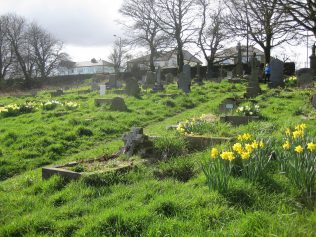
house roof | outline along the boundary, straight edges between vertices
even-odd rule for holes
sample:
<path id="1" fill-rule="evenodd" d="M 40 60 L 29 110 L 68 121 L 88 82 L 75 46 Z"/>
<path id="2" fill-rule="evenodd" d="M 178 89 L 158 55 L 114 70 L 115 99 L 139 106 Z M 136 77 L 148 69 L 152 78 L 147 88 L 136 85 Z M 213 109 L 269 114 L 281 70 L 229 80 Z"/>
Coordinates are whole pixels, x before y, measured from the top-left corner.
<path id="1" fill-rule="evenodd" d="M 158 56 L 154 59 L 157 61 L 165 61 L 169 60 L 172 56 L 176 55 L 176 52 L 174 51 L 170 51 L 168 52 L 164 52 L 158 53 Z M 183 50 L 184 58 L 184 60 L 201 64 L 203 63 L 197 58 L 189 52 L 187 50 Z M 150 55 L 146 55 L 141 57 L 133 59 L 128 61 L 128 63 L 144 63 L 149 61 Z"/>
<path id="2" fill-rule="evenodd" d="M 77 62 L 75 63 L 74 67 L 86 67 L 101 66 L 112 66 L 113 68 L 114 64 L 113 64 L 103 60 L 99 60 L 95 62 L 92 62 L 92 59 L 91 61 L 87 61 Z"/>
<path id="3" fill-rule="evenodd" d="M 217 53 L 216 52 L 215 58 L 228 58 L 237 57 L 238 55 L 238 50 L 236 46 L 235 47 L 231 47 L 223 50 Z M 260 50 L 253 46 L 248 46 L 248 53 L 249 57 L 255 52 L 257 56 L 264 56 L 264 52 Z M 247 46 L 243 45 L 241 45 L 241 48 L 242 56 L 247 56 Z"/>

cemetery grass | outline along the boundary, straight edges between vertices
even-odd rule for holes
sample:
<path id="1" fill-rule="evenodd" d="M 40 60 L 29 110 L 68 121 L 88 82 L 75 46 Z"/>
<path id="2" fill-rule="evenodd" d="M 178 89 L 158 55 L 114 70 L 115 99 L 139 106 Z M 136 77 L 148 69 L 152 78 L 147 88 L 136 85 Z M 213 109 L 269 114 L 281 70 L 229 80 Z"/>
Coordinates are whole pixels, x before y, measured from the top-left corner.
<path id="1" fill-rule="evenodd" d="M 116 151 L 122 144 L 120 140 L 122 133 L 128 131 L 131 126 L 144 126 L 147 134 L 165 137 L 168 142 L 175 143 L 175 132 L 165 130 L 169 125 L 208 113 L 219 114 L 218 105 L 226 97 L 241 96 L 246 88 L 239 84 L 235 90 L 230 83 L 222 82 L 221 84 L 207 83 L 202 87 L 193 86 L 191 95 L 181 94 L 175 98 L 160 98 L 158 94 L 144 93 L 140 98 L 124 97 L 130 112 L 110 112 L 107 106 L 95 107 L 92 100 L 99 97 L 96 93 L 85 95 L 69 94 L 55 99 L 63 101 L 75 101 L 80 103 L 80 108 L 73 111 L 65 111 L 63 107 L 50 111 L 39 111 L 14 117 L 1 118 L 0 129 L 1 150 L 0 213 L 0 236 L 314 236 L 316 223 L 315 204 L 307 205 L 301 200 L 298 192 L 289 182 L 285 176 L 272 167 L 265 181 L 252 183 L 240 177 L 233 178 L 231 188 L 223 194 L 209 190 L 205 182 L 205 177 L 201 170 L 201 163 L 209 158 L 209 149 L 198 151 L 181 150 L 177 156 L 149 165 L 141 165 L 132 171 L 113 175 L 111 183 L 102 184 L 102 177 L 68 182 L 57 176 L 42 182 L 40 167 L 44 165 L 65 163 L 70 161 L 96 157 Z M 262 119 L 258 122 L 236 127 L 227 126 L 221 133 L 232 137 L 245 132 L 280 139 L 285 128 L 303 122 L 307 124 L 309 135 L 316 137 L 315 114 L 308 102 L 312 91 L 291 89 L 287 90 L 268 90 L 264 87 L 264 93 L 255 99 L 261 108 Z M 5 98 L 0 101 L 4 104 L 22 102 L 29 98 Z M 35 99 L 41 101 L 50 99 L 47 92 L 43 92 Z M 177 93 L 176 86 L 170 85 L 165 93 Z M 110 98 L 116 96 L 110 93 L 105 96 Z M 182 149 L 174 145 L 174 149 Z"/>

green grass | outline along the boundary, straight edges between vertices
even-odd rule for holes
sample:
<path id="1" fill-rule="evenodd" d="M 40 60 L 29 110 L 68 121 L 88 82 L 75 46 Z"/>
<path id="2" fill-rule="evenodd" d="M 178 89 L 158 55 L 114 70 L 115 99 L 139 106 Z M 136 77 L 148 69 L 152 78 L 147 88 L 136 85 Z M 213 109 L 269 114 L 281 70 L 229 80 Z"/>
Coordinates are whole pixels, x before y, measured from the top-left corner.
<path id="1" fill-rule="evenodd" d="M 316 216 L 315 204 L 307 206 L 300 200 L 298 191 L 292 186 L 287 178 L 272 164 L 265 180 L 254 183 L 240 177 L 232 177 L 231 187 L 224 193 L 210 191 L 205 183 L 206 179 L 201 170 L 201 163 L 209 158 L 209 149 L 200 152 L 185 150 L 185 144 L 179 139 L 173 142 L 172 137 L 177 136 L 173 131 L 168 131 L 165 127 L 196 116 L 209 113 L 218 114 L 218 105 L 225 98 L 244 94 L 245 85 L 238 85 L 234 90 L 226 81 L 219 84 L 207 82 L 202 86 L 193 85 L 190 95 L 179 93 L 175 85 L 168 85 L 166 93 L 175 93 L 180 94 L 175 98 L 160 98 L 158 94 L 143 92 L 140 98 L 123 96 L 131 112 L 111 112 L 107 106 L 94 107 L 94 99 L 99 97 L 95 92 L 86 95 L 68 94 L 55 99 L 62 101 L 74 101 L 80 103 L 80 108 L 73 111 L 65 111 L 62 107 L 51 111 L 39 111 L 14 117 L 0 118 L 0 236 L 245 236 L 315 236 Z M 97 157 L 105 153 L 110 154 L 122 146 L 121 135 L 133 126 L 144 126 L 146 134 L 164 137 L 156 145 L 157 150 L 167 155 L 163 161 L 140 166 L 130 172 L 111 175 L 110 179 L 101 175 L 76 181 L 67 182 L 56 176 L 42 182 L 40 167 L 50 164 L 66 163 L 70 161 Z M 261 107 L 262 120 L 238 127 L 221 125 L 219 130 L 226 135 L 233 136 L 246 132 L 265 137 L 274 137 L 279 140 L 284 129 L 289 126 L 302 122 L 306 123 L 311 136 L 316 136 L 315 118 L 316 114 L 308 101 L 312 91 L 306 90 L 269 90 L 263 86 L 263 93 L 255 99 Z M 1 97 L 1 104 L 22 103 L 30 98 Z M 42 92 L 34 100 L 41 101 L 50 100 L 48 92 Z M 110 92 L 103 98 L 111 98 L 118 96 Z"/>

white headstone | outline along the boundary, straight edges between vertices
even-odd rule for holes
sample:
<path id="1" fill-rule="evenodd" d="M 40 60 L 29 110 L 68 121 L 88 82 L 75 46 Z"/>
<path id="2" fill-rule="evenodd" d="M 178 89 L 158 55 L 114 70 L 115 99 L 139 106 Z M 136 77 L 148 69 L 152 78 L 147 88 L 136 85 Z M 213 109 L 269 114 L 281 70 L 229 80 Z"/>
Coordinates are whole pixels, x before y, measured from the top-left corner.
<path id="1" fill-rule="evenodd" d="M 100 85 L 100 96 L 101 96 L 105 95 L 106 91 L 106 85 Z"/>

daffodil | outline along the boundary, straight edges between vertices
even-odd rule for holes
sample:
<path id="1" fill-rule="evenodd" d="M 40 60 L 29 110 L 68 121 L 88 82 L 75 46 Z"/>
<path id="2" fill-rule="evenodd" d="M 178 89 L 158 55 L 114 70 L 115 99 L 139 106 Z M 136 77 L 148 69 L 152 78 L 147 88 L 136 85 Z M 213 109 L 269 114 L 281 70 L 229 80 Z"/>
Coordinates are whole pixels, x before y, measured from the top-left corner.
<path id="1" fill-rule="evenodd" d="M 242 151 L 242 147 L 241 143 L 235 143 L 232 148 L 233 150 L 239 153 Z"/>
<path id="2" fill-rule="evenodd" d="M 248 152 L 242 152 L 241 154 L 241 158 L 245 160 L 245 159 L 249 159 L 250 157 L 250 153 Z"/>
<path id="3" fill-rule="evenodd" d="M 291 135 L 291 130 L 288 128 L 286 128 L 285 133 L 288 137 L 289 136 Z"/>
<path id="4" fill-rule="evenodd" d="M 302 146 L 300 145 L 299 145 L 295 147 L 295 151 L 298 153 L 302 153 L 304 150 Z"/>
<path id="5" fill-rule="evenodd" d="M 250 153 L 253 151 L 253 146 L 250 144 L 245 144 L 245 150 Z"/>
<path id="6" fill-rule="evenodd" d="M 308 150 L 312 151 L 316 150 L 316 144 L 311 142 L 307 144 L 307 148 Z"/>
<path id="7" fill-rule="evenodd" d="M 245 140 L 246 141 L 251 139 L 251 134 L 247 133 L 243 134 L 243 140 Z"/>
<path id="8" fill-rule="evenodd" d="M 219 152 L 217 148 L 212 148 L 210 154 L 211 158 L 215 159 L 216 158 L 218 157 L 219 153 Z"/>
<path id="9" fill-rule="evenodd" d="M 290 148 L 290 144 L 288 140 L 282 145 L 282 146 L 284 150 L 289 150 Z"/>
<path id="10" fill-rule="evenodd" d="M 260 141 L 259 143 L 259 147 L 262 148 L 264 148 L 264 144 L 263 141 Z"/>
<path id="11" fill-rule="evenodd" d="M 259 147 L 259 143 L 255 140 L 254 140 L 251 145 L 253 149 L 257 149 Z"/>
<path id="12" fill-rule="evenodd" d="M 304 135 L 304 131 L 302 130 L 297 130 L 292 133 L 293 134 L 293 138 L 296 139 L 300 137 L 303 137 Z"/>
<path id="13" fill-rule="evenodd" d="M 232 152 L 221 152 L 223 153 L 219 156 L 224 160 L 228 160 L 231 161 L 235 159 L 234 153 Z"/>

